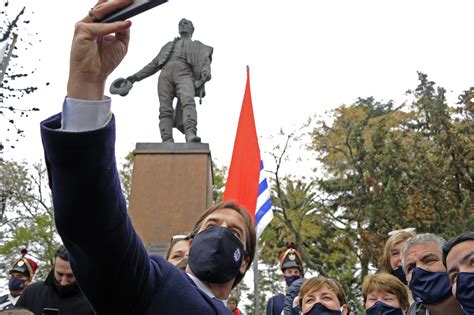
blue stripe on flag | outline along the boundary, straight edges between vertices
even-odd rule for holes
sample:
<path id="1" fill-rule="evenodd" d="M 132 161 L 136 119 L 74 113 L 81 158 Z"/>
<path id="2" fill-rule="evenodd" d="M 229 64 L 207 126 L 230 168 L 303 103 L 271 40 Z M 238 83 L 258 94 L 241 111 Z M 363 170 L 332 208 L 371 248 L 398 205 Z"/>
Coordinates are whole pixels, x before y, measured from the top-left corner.
<path id="1" fill-rule="evenodd" d="M 264 178 L 264 180 L 260 182 L 258 192 L 258 196 L 260 196 L 264 191 L 268 189 L 268 186 L 266 178 Z"/>
<path id="2" fill-rule="evenodd" d="M 257 226 L 263 216 L 270 210 L 271 210 L 271 205 L 272 207 L 271 201 L 269 198 L 258 210 L 255 215 L 256 217 L 255 219 Z"/>
<path id="3" fill-rule="evenodd" d="M 264 167 L 262 159 L 260 162 L 260 173 L 258 193 L 257 204 L 255 215 L 255 220 L 257 236 L 258 239 L 264 229 L 271 221 L 273 217 L 272 204 L 271 205 L 270 191 L 267 180 L 264 173 Z"/>

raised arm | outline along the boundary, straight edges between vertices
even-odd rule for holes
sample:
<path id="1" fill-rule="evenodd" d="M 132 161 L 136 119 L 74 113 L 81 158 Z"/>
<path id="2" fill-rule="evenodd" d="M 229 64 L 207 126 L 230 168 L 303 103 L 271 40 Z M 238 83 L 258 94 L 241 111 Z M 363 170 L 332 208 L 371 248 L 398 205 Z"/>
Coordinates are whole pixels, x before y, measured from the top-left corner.
<path id="1" fill-rule="evenodd" d="M 128 217 L 125 201 L 121 192 L 114 151 L 115 133 L 114 118 L 109 114 L 103 122 L 98 121 L 97 129 L 87 131 L 71 132 L 62 129 L 68 129 L 66 125 L 80 125 L 72 122 L 86 110 L 91 117 L 90 106 L 104 106 L 111 101 L 104 101 L 104 88 L 107 77 L 118 65 L 126 54 L 129 40 L 130 20 L 106 24 L 92 23 L 93 17 L 100 18 L 132 1 L 107 1 L 101 0 L 82 21 L 76 24 L 70 58 L 70 69 L 65 106 L 70 117 L 56 115 L 41 123 L 41 131 L 53 197 L 57 230 L 69 252 L 72 268 L 81 288 L 98 313 L 107 314 L 144 313 L 144 309 L 148 306 L 160 272 L 149 272 L 154 268 Z"/>

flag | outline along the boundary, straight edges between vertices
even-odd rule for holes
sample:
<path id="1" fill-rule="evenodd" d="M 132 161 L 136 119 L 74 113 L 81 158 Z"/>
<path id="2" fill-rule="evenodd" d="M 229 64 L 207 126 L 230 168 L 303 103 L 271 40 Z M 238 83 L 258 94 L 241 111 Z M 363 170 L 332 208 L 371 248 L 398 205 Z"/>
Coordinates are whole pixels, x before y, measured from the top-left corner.
<path id="1" fill-rule="evenodd" d="M 270 196 L 270 192 L 265 174 L 264 173 L 264 168 L 263 161 L 261 161 L 260 166 L 260 171 L 259 186 L 257 204 L 256 208 L 255 219 L 257 240 L 261 234 L 266 226 L 270 223 L 273 218 L 273 214 L 271 201 Z"/>
<path id="2" fill-rule="evenodd" d="M 223 198 L 223 201 L 233 200 L 248 211 L 255 223 L 258 237 L 266 225 L 270 222 L 273 215 L 271 209 L 270 196 L 266 179 L 263 172 L 263 164 L 261 160 L 259 147 L 254 118 L 250 88 L 249 69 L 247 66 L 247 79 L 244 96 L 235 139 L 232 157 Z"/>

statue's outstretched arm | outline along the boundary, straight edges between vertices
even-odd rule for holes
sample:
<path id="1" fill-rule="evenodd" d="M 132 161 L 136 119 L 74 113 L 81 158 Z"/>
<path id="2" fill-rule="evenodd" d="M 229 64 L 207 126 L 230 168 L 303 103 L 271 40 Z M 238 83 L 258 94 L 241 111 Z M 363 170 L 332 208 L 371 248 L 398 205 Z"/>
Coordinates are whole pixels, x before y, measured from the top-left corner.
<path id="1" fill-rule="evenodd" d="M 140 81 L 156 73 L 160 70 L 162 66 L 159 61 L 162 58 L 158 58 L 161 56 L 157 55 L 153 60 L 142 69 L 136 73 L 131 76 L 127 77 L 127 81 L 128 80 L 132 83 L 137 82 L 135 81 Z"/>

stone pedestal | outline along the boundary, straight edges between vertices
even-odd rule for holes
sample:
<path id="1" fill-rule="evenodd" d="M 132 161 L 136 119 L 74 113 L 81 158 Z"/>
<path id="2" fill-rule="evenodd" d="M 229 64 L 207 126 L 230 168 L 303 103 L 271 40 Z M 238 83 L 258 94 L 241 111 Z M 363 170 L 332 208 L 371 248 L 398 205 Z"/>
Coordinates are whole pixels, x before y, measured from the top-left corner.
<path id="1" fill-rule="evenodd" d="M 165 255 L 172 235 L 189 233 L 198 217 L 212 202 L 212 188 L 213 182 L 211 156 L 208 144 L 200 143 L 137 143 L 134 152 L 134 160 L 129 207 L 129 211 L 133 224 L 149 253 Z"/>

